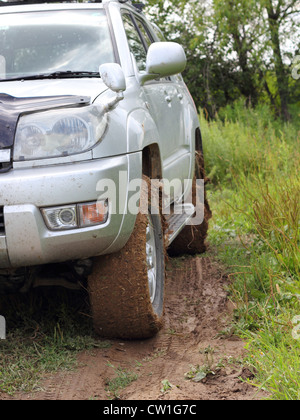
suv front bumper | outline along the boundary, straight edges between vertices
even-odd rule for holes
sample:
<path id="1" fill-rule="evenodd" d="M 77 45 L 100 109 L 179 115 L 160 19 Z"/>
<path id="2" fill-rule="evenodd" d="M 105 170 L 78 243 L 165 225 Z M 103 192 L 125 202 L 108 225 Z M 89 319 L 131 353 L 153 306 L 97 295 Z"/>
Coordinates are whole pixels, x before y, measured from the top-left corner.
<path id="1" fill-rule="evenodd" d="M 81 259 L 119 250 L 128 240 L 134 225 L 135 217 L 126 214 L 128 181 L 131 175 L 131 168 L 135 168 L 133 172 L 139 167 L 141 157 L 139 153 L 130 155 L 94 160 L 87 162 L 28 169 L 15 169 L 0 176 L 0 206 L 3 210 L 5 230 L 0 235 L 0 268 L 14 268 Z M 51 231 L 46 227 L 40 208 L 96 201 L 99 197 L 103 198 L 103 189 L 99 190 L 99 181 L 108 180 L 118 187 L 121 173 L 123 193 L 112 195 L 108 189 L 107 196 L 111 207 L 117 209 L 116 214 L 109 213 L 108 219 L 103 225 L 59 231 Z"/>

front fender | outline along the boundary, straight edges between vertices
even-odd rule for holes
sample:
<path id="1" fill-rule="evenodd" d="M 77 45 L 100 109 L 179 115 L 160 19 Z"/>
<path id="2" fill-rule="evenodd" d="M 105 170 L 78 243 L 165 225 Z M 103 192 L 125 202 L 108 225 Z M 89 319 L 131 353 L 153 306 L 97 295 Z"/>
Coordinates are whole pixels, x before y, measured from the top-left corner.
<path id="1" fill-rule="evenodd" d="M 159 136 L 157 128 L 154 121 L 150 115 L 146 110 L 142 109 L 136 109 L 129 115 L 127 123 L 127 149 L 129 154 L 134 152 L 141 151 L 146 147 L 152 144 L 158 144 L 159 148 Z"/>

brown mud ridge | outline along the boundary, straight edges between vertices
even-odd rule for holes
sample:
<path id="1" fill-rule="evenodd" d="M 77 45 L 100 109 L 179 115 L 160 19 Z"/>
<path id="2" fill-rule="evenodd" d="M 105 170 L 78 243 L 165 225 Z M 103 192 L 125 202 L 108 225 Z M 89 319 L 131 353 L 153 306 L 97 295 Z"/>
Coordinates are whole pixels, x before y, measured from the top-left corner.
<path id="1" fill-rule="evenodd" d="M 44 400 L 86 400 L 90 399 L 107 400 L 115 398 L 122 400 L 239 400 L 260 399 L 265 396 L 245 380 L 252 378 L 251 372 L 241 364 L 245 344 L 230 334 L 222 334 L 228 327 L 232 315 L 225 287 L 228 281 L 217 263 L 208 257 L 188 257 L 183 259 L 170 259 L 167 270 L 164 327 L 154 338 L 138 341 L 111 340 L 111 347 L 104 349 L 99 348 L 79 354 L 79 366 L 75 371 L 61 372 L 44 378 L 40 390 L 30 394 L 17 394 L 11 399 Z M 117 376 L 117 369 L 135 374 L 136 379 L 124 388 L 113 392 L 108 390 L 108 382 Z"/>

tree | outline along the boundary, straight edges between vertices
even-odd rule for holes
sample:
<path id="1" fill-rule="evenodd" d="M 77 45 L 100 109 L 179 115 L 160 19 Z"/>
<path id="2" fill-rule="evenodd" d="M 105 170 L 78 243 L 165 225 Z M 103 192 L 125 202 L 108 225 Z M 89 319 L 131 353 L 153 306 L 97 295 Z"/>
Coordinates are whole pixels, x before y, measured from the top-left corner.
<path id="1" fill-rule="evenodd" d="M 248 104 L 256 105 L 258 100 L 258 91 L 255 80 L 256 73 L 259 66 L 261 46 L 259 41 L 263 34 L 263 28 L 261 24 L 261 6 L 254 0 L 227 0 L 225 3 L 224 0 L 213 0 L 214 13 L 213 18 L 217 27 L 217 32 L 222 49 L 229 57 L 231 53 L 235 53 L 237 57 L 237 64 L 241 70 L 239 80 L 239 88 L 242 94 L 246 97 Z"/>
<path id="2" fill-rule="evenodd" d="M 299 12 L 299 0 L 292 0 L 288 1 L 284 0 L 260 0 L 267 13 L 267 17 L 270 37 L 274 59 L 274 64 L 277 82 L 279 96 L 280 96 L 282 118 L 287 122 L 290 118 L 288 109 L 289 91 L 289 79 L 283 59 L 280 40 L 280 30 L 283 24 L 286 22 L 287 18 Z"/>

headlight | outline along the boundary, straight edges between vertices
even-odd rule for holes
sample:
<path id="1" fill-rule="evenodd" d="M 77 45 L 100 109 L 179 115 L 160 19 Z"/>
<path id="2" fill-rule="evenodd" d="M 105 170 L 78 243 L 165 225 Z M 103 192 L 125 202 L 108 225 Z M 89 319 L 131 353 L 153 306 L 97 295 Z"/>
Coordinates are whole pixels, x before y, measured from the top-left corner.
<path id="1" fill-rule="evenodd" d="M 73 109 L 60 109 L 26 115 L 21 117 L 18 124 L 16 132 L 14 151 L 14 161 L 20 161 L 65 156 L 81 153 L 90 149 L 101 140 L 107 126 L 107 115 L 100 106 L 90 106 L 89 107 Z"/>

